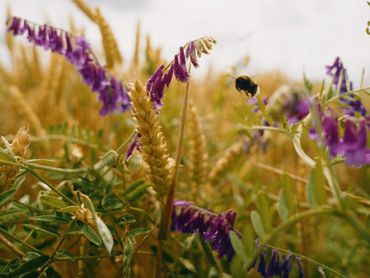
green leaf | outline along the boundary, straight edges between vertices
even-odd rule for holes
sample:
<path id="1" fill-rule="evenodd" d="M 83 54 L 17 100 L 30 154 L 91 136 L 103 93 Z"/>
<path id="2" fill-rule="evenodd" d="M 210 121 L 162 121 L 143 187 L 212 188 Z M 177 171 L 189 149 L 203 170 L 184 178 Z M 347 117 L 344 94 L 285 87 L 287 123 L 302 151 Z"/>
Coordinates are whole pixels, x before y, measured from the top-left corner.
<path id="1" fill-rule="evenodd" d="M 0 149 L 0 167 L 3 164 L 7 164 L 5 163 L 3 162 L 15 162 L 11 156 L 5 151 L 7 150 Z"/>
<path id="2" fill-rule="evenodd" d="M 325 204 L 326 200 L 325 199 L 325 194 L 324 185 L 326 181 L 325 177 L 323 173 L 322 165 L 320 160 L 317 160 L 315 167 L 311 170 L 310 175 L 309 173 L 308 183 L 306 187 L 306 197 L 309 204 L 313 207 L 319 206 Z"/>
<path id="3" fill-rule="evenodd" d="M 58 237 L 60 235 L 57 232 L 47 229 L 43 227 L 41 229 L 41 227 L 30 224 L 23 224 L 24 227 L 35 231 L 38 232 L 40 232 L 54 237 Z"/>
<path id="4" fill-rule="evenodd" d="M 144 184 L 144 181 L 140 180 L 139 180 L 128 187 L 126 191 L 125 190 L 124 195 L 128 202 L 133 202 L 140 198 L 146 191 L 147 188 L 151 186 L 147 184 Z"/>
<path id="5" fill-rule="evenodd" d="M 191 262 L 190 260 L 179 257 L 179 261 L 185 268 L 191 272 L 196 273 L 196 270 L 194 266 Z"/>
<path id="6" fill-rule="evenodd" d="M 129 213 L 125 213 L 121 215 L 117 220 L 117 224 L 129 224 L 134 223 L 136 222 L 136 218 L 131 214 Z"/>
<path id="7" fill-rule="evenodd" d="M 262 238 L 264 237 L 266 233 L 264 228 L 262 222 L 261 218 L 257 211 L 253 210 L 251 213 L 250 218 L 251 216 L 251 222 L 254 229 L 257 235 Z"/>
<path id="8" fill-rule="evenodd" d="M 266 231 L 270 231 L 272 228 L 272 220 L 271 205 L 266 193 L 264 192 L 259 192 L 257 196 L 257 201 L 256 203 L 258 211 L 260 214 L 262 221 L 264 227 Z"/>
<path id="9" fill-rule="evenodd" d="M 64 223 L 68 223 L 68 220 L 65 218 L 55 215 L 39 215 L 41 216 L 37 216 L 29 218 L 31 220 L 42 222 L 52 223 L 55 224 L 59 222 L 60 224 L 60 222 Z"/>
<path id="10" fill-rule="evenodd" d="M 49 206 L 57 208 L 63 208 L 67 206 L 67 204 L 62 200 L 58 198 L 53 196 L 43 195 L 40 198 L 41 203 L 42 203 Z"/>
<path id="11" fill-rule="evenodd" d="M 75 213 L 79 207 L 77 206 L 68 206 L 63 208 L 62 208 L 58 210 L 58 211 L 62 213 L 75 214 Z"/>
<path id="12" fill-rule="evenodd" d="M 12 273 L 13 278 L 14 277 L 26 274 L 32 272 L 36 271 L 36 270 L 44 265 L 49 259 L 49 257 L 47 256 L 38 256 L 24 263 Z"/>
<path id="13" fill-rule="evenodd" d="M 0 205 L 7 201 L 8 200 L 15 194 L 17 190 L 16 189 L 12 189 L 10 190 L 9 190 L 0 194 Z"/>
<path id="14" fill-rule="evenodd" d="M 108 211 L 111 210 L 117 210 L 123 207 L 124 204 L 123 203 L 114 193 L 110 193 L 103 197 L 102 204 L 103 208 Z"/>
<path id="15" fill-rule="evenodd" d="M 209 245 L 203 239 L 199 238 L 199 241 L 205 254 L 208 261 L 215 269 L 216 267 L 217 272 L 221 271 L 220 270 L 219 266 L 217 262 L 217 260 L 214 255 Z"/>
<path id="16" fill-rule="evenodd" d="M 235 252 L 242 260 L 246 262 L 248 259 L 248 257 L 244 246 L 243 243 L 240 238 L 234 231 L 230 231 L 229 234 L 232 246 Z"/>
<path id="17" fill-rule="evenodd" d="M 95 231 L 92 227 L 84 223 L 80 222 L 76 222 L 79 229 L 85 236 L 88 240 L 97 246 L 101 246 L 102 242 L 101 238 L 100 237 Z"/>
<path id="18" fill-rule="evenodd" d="M 100 217 L 96 216 L 95 218 L 97 226 L 97 229 L 102 240 L 109 254 L 111 254 L 112 249 L 114 244 L 113 238 L 111 232 L 107 226 L 101 219 Z"/>
<path id="19" fill-rule="evenodd" d="M 279 215 L 282 220 L 286 220 L 289 216 L 290 215 L 294 214 L 295 210 L 295 203 L 293 190 L 293 186 L 290 179 L 287 175 L 284 175 L 283 179 L 282 188 L 280 191 L 279 196 L 278 211 Z"/>
<path id="20" fill-rule="evenodd" d="M 151 229 L 147 227 L 143 227 L 139 228 L 135 228 L 129 231 L 129 236 L 133 237 L 143 234 L 145 234 L 151 231 Z"/>

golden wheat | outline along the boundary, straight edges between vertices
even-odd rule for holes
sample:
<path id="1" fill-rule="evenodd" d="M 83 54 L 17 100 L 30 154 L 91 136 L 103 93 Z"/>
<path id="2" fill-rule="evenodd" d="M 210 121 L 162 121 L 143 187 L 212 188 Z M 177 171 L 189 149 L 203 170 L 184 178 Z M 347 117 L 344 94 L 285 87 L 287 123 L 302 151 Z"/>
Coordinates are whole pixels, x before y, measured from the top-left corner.
<path id="1" fill-rule="evenodd" d="M 189 116 L 188 120 L 189 130 L 190 152 L 190 162 L 189 164 L 190 176 L 195 185 L 199 185 L 205 182 L 208 165 L 208 155 L 206 151 L 206 139 L 204 135 L 201 130 L 197 113 L 197 110 L 192 101 L 189 101 Z"/>
<path id="2" fill-rule="evenodd" d="M 222 157 L 218 160 L 213 168 L 209 174 L 208 179 L 209 183 L 212 184 L 217 183 L 220 176 L 224 174 L 234 163 L 240 156 L 243 153 L 244 149 L 243 142 L 239 141 L 230 146 L 228 149 L 226 149 Z"/>
<path id="3" fill-rule="evenodd" d="M 140 149 L 145 166 L 146 175 L 158 195 L 158 199 L 162 202 L 164 197 L 171 182 L 171 173 L 169 155 L 166 142 L 161 130 L 158 113 L 155 110 L 146 91 L 138 81 L 136 81 L 134 86 L 129 93 L 132 103 L 132 112 L 136 125 L 136 130 L 142 136 L 139 140 L 142 145 Z"/>

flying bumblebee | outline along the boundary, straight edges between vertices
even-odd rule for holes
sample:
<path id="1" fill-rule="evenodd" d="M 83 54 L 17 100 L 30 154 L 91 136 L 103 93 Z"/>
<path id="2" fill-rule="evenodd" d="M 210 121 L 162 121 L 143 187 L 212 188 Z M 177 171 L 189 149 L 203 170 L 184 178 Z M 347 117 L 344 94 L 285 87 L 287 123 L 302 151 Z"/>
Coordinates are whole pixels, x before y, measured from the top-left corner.
<path id="1" fill-rule="evenodd" d="M 251 97 L 255 96 L 258 90 L 258 85 L 251 77 L 244 75 L 242 75 L 236 78 L 231 76 L 231 77 L 235 79 L 235 87 L 239 92 L 243 91 L 248 95 L 253 96 Z"/>

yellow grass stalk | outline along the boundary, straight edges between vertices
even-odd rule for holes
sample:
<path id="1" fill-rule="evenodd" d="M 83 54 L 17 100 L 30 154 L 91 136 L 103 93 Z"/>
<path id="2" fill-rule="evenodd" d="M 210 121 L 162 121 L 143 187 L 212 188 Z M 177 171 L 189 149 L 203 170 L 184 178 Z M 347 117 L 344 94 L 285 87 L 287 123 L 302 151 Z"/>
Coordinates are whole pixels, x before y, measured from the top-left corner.
<path id="1" fill-rule="evenodd" d="M 195 185 L 199 185 L 205 182 L 208 165 L 208 155 L 206 149 L 206 139 L 204 135 L 201 130 L 197 113 L 197 110 L 192 101 L 189 101 L 189 114 L 188 123 L 189 129 L 190 151 L 190 175 Z"/>
<path id="2" fill-rule="evenodd" d="M 37 135 L 41 136 L 45 136 L 46 132 L 42 126 L 40 119 L 38 117 L 32 108 L 19 90 L 17 86 L 11 86 L 9 89 L 10 96 L 12 97 L 13 101 L 13 103 L 17 105 L 23 112 L 28 119 L 28 120 L 31 125 L 35 130 Z"/>
<path id="3" fill-rule="evenodd" d="M 140 39 L 141 33 L 140 22 L 138 22 L 136 28 L 135 46 L 132 63 L 132 66 L 136 68 L 139 64 L 140 45 Z"/>
<path id="4" fill-rule="evenodd" d="M 15 44 L 13 33 L 12 35 L 10 32 L 6 32 L 6 36 L 5 41 L 6 41 L 6 45 L 12 57 L 14 56 L 14 52 Z M 7 18 L 11 18 L 12 16 L 12 12 L 10 7 L 8 5 L 6 12 L 6 16 Z"/>
<path id="5" fill-rule="evenodd" d="M 163 204 L 168 188 L 172 181 L 170 161 L 166 142 L 161 130 L 158 113 L 156 112 L 150 99 L 142 85 L 137 81 L 135 81 L 135 85 L 129 92 L 132 104 L 132 111 L 134 119 L 136 123 L 136 129 L 139 134 L 141 134 L 140 142 L 142 145 L 140 149 L 145 166 L 146 175 L 151 184 L 158 195 L 158 200 Z"/>
<path id="6" fill-rule="evenodd" d="M 103 46 L 106 59 L 106 61 L 108 69 L 112 69 L 115 65 L 120 64 L 121 64 L 123 60 L 117 44 L 116 40 L 110 27 L 98 8 L 97 7 L 95 14 L 95 21 L 96 23 L 99 27 L 102 37 Z"/>
<path id="7" fill-rule="evenodd" d="M 91 21 L 95 21 L 95 14 L 93 10 L 82 0 L 73 0 L 73 1 L 76 5 Z"/>
<path id="8" fill-rule="evenodd" d="M 211 171 L 209 175 L 208 180 L 211 185 L 218 182 L 219 178 L 225 173 L 240 156 L 244 151 L 243 143 L 241 142 L 236 142 L 225 151 L 223 155 L 216 163 L 216 164 Z"/>

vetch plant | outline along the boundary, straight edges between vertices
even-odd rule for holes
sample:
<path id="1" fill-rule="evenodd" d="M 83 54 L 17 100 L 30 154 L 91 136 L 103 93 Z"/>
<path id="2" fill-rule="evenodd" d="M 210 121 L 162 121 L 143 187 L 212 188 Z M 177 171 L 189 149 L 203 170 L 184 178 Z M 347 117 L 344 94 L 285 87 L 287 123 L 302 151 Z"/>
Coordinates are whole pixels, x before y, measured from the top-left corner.
<path id="1" fill-rule="evenodd" d="M 368 263 L 370 235 L 367 225 L 370 203 L 367 195 L 370 155 L 368 143 L 369 119 L 367 110 L 370 88 L 351 81 L 339 57 L 327 69 L 331 84 L 305 78 L 302 82 L 294 82 L 278 74 L 257 74 L 252 78 L 258 83 L 259 93 L 253 96 L 239 93 L 225 77 L 230 74 L 210 72 L 204 80 L 191 78 L 192 69 L 198 66 L 200 57 L 210 52 L 216 41 L 211 37 L 202 37 L 180 46 L 178 52 L 167 62 L 163 60 L 158 49 L 154 51 L 149 35 L 143 48 L 138 27 L 132 64 L 124 60 L 111 27 L 98 8 L 90 8 L 83 0 L 73 0 L 77 7 L 100 29 L 106 66 L 101 65 L 86 38 L 74 35 L 76 27 L 69 32 L 48 25 L 38 25 L 8 12 L 6 45 L 9 51 L 11 65 L 0 64 L 0 268 L 0 277 L 148 277 L 309 277 L 313 276 L 338 277 L 361 277 L 370 272 Z M 99 114 L 93 95 L 84 93 L 89 90 L 96 92 L 102 104 Z M 29 42 L 17 41 L 16 36 L 26 37 Z M 244 62 L 239 70 L 249 74 Z M 41 58 L 47 51 L 55 54 Z"/>

